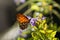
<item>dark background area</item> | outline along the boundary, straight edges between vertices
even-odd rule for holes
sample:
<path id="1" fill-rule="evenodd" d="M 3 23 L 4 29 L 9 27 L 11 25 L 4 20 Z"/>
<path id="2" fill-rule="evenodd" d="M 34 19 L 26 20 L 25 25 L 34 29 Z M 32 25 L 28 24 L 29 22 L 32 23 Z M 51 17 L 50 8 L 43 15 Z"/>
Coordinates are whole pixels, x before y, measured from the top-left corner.
<path id="1" fill-rule="evenodd" d="M 58 24 L 56 25 L 60 26 L 60 19 L 58 19 L 54 14 L 54 21 Z M 58 37 L 60 40 L 60 32 L 57 32 L 56 37 Z M 60 9 L 56 8 L 55 8 L 59 13 L 60 15 Z M 55 1 L 60 4 L 60 0 L 53 0 Z"/>

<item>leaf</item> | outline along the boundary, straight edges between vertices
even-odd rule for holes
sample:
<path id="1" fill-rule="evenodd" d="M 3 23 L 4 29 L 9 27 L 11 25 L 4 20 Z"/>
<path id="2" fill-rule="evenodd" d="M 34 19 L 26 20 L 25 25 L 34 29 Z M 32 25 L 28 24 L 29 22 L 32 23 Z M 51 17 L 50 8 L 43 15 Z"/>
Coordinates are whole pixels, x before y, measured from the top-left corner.
<path id="1" fill-rule="evenodd" d="M 40 24 L 39 27 L 39 29 L 42 29 L 42 24 Z"/>
<path id="2" fill-rule="evenodd" d="M 53 30 L 48 30 L 45 32 L 49 33 L 53 32 Z"/>
<path id="3" fill-rule="evenodd" d="M 17 40 L 20 40 L 20 37 L 18 37 Z"/>
<path id="4" fill-rule="evenodd" d="M 60 32 L 60 26 L 58 29 L 57 27 L 57 32 Z"/>
<path id="5" fill-rule="evenodd" d="M 51 33 L 51 37 L 55 37 L 57 31 L 55 31 Z"/>
<path id="6" fill-rule="evenodd" d="M 54 30 L 57 30 L 57 24 L 55 22 L 54 26 Z"/>
<path id="7" fill-rule="evenodd" d="M 56 23 L 54 24 L 50 23 L 49 27 L 50 25 L 49 29 L 54 30 L 56 31 L 57 29 L 57 24 Z"/>
<path id="8" fill-rule="evenodd" d="M 53 40 L 58 40 L 58 38 L 53 38 Z"/>
<path id="9" fill-rule="evenodd" d="M 18 37 L 17 40 L 24 40 L 26 39 L 22 38 Z"/>
<path id="10" fill-rule="evenodd" d="M 31 4 L 31 9 L 34 10 L 39 11 L 39 7 L 37 5 L 33 4 L 32 6 Z"/>
<path id="11" fill-rule="evenodd" d="M 51 35 L 50 37 L 51 34 L 50 34 L 45 35 L 49 38 L 47 39 L 51 39 Z"/>
<path id="12" fill-rule="evenodd" d="M 41 33 L 45 34 L 45 31 L 44 30 L 40 30 Z"/>
<path id="13" fill-rule="evenodd" d="M 44 40 L 44 39 L 40 32 L 36 32 L 37 35 L 43 40 Z"/>
<path id="14" fill-rule="evenodd" d="M 41 32 L 41 34 L 44 39 L 45 40 L 49 40 L 47 36 L 45 35 L 47 34 L 42 34 Z"/>

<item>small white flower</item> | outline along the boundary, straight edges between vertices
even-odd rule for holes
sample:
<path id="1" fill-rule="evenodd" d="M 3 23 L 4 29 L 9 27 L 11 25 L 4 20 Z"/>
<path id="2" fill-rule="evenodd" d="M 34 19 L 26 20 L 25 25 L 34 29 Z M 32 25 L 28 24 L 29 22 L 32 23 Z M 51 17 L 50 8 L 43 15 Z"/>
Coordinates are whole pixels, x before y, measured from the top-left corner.
<path id="1" fill-rule="evenodd" d="M 21 3 L 25 3 L 26 0 L 20 0 Z"/>
<path id="2" fill-rule="evenodd" d="M 33 29 L 32 27 L 32 31 L 35 31 L 34 27 Z"/>
<path id="3" fill-rule="evenodd" d="M 36 15 L 37 18 L 40 13 L 38 12 L 33 13 Z"/>
<path id="4" fill-rule="evenodd" d="M 42 5 L 42 2 L 38 2 L 37 5 L 40 6 Z"/>
<path id="5" fill-rule="evenodd" d="M 41 7 L 40 10 L 43 11 L 44 11 L 44 8 Z"/>
<path id="6" fill-rule="evenodd" d="M 41 13 L 37 12 L 36 11 L 36 15 L 39 15 Z"/>
<path id="7" fill-rule="evenodd" d="M 31 17 L 29 16 L 26 17 L 29 19 L 31 19 Z"/>

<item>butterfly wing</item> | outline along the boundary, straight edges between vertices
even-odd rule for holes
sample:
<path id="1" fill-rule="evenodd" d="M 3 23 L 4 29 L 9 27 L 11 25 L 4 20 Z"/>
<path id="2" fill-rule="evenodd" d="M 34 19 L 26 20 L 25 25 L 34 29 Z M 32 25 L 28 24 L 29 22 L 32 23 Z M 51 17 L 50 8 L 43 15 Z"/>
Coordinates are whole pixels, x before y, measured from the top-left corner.
<path id="1" fill-rule="evenodd" d="M 17 21 L 19 21 L 21 23 L 27 22 L 28 24 L 29 20 L 25 15 L 21 14 L 17 14 Z"/>
<path id="2" fill-rule="evenodd" d="M 18 20 L 20 24 L 20 28 L 23 29 L 27 28 L 27 24 L 29 23 L 29 20 L 25 15 L 21 14 L 17 14 L 17 22 Z"/>

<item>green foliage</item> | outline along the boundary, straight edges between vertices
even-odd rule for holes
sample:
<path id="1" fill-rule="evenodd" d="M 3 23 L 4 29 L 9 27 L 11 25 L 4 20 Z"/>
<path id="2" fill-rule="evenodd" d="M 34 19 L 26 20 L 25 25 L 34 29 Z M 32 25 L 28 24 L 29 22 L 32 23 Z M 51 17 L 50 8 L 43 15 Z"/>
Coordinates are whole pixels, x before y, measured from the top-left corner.
<path id="1" fill-rule="evenodd" d="M 38 18 L 38 19 L 35 23 L 37 24 L 34 26 L 31 25 L 32 28 L 30 28 L 35 30 L 30 33 L 32 37 L 26 39 L 22 38 L 17 37 L 19 38 L 16 40 L 60 40 L 57 38 L 55 38 L 56 32 L 60 32 L 60 27 L 58 28 L 57 29 L 57 24 L 55 22 L 54 25 L 51 21 L 50 23 L 51 19 L 48 17 L 49 18 L 46 17 L 45 19 L 41 20 L 42 19 L 44 14 L 46 14 L 46 15 L 50 13 L 51 14 L 53 10 L 53 8 L 54 6 L 49 4 L 53 3 L 53 0 L 31 0 L 30 6 L 31 4 L 30 9 L 33 11 L 35 11 L 33 15 L 33 18 Z"/>
<path id="2" fill-rule="evenodd" d="M 18 37 L 17 40 L 24 40 L 26 39 L 22 38 Z"/>
<path id="3" fill-rule="evenodd" d="M 57 32 L 60 32 L 60 25 L 57 29 Z"/>

